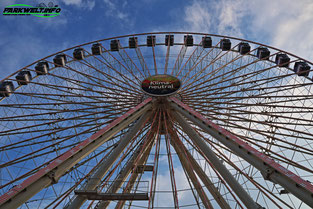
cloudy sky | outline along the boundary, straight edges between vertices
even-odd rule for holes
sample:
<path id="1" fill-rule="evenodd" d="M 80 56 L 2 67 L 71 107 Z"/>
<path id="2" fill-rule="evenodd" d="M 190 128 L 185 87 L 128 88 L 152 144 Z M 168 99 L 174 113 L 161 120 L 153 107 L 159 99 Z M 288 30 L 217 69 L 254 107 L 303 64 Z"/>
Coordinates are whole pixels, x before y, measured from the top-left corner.
<path id="1" fill-rule="evenodd" d="M 212 33 L 239 37 L 271 45 L 285 50 L 312 61 L 313 57 L 313 29 L 312 25 L 313 19 L 313 1 L 309 0 L 194 0 L 183 1 L 173 0 L 97 0 L 59 0 L 53 2 L 62 8 L 61 14 L 54 18 L 40 18 L 32 16 L 0 16 L 0 75 L 2 79 L 26 65 L 60 50 L 86 42 L 115 36 L 135 33 L 159 31 L 186 31 Z M 0 5 L 2 12 L 4 7 L 16 3 L 35 5 L 42 2 L 47 3 L 51 0 L 43 0 L 39 1 L 29 0 L 27 2 L 19 0 L 1 0 Z"/>

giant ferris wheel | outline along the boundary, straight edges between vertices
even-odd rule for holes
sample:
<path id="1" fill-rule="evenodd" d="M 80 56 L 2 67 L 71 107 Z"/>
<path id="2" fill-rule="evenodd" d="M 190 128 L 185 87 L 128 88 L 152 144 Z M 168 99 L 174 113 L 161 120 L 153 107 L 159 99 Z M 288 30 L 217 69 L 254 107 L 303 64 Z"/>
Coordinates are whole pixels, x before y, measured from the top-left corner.
<path id="1" fill-rule="evenodd" d="M 224 209 L 247 208 L 313 208 L 313 114 L 312 63 L 285 51 L 262 44 L 237 38 L 211 34 L 183 32 L 158 32 L 114 37 L 82 44 L 59 52 L 32 63 L 2 80 L 0 86 L 0 208 L 72 208 L 220 208 Z"/>

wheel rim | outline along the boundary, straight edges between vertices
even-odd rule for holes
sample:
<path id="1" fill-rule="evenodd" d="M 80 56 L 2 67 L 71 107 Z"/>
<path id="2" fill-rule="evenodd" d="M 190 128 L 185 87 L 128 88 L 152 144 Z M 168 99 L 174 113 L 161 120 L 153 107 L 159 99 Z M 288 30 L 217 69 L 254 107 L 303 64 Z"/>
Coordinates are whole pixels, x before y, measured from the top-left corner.
<path id="1" fill-rule="evenodd" d="M 80 45 L 52 55 L 23 68 L 2 81 L 12 81 L 15 87 L 13 95 L 3 97 L 0 103 L 2 121 L 0 134 L 2 138 L 1 177 L 2 181 L 1 194 L 5 193 L 44 167 L 55 158 L 78 144 L 151 96 L 144 94 L 140 87 L 142 81 L 149 76 L 157 74 L 175 75 L 183 84 L 175 97 L 207 118 L 230 132 L 305 180 L 312 180 L 312 127 L 310 123 L 312 119 L 312 80 L 307 76 L 299 76 L 292 70 L 296 62 L 305 61 L 312 69 L 312 63 L 284 51 L 267 46 L 271 52 L 269 60 L 261 60 L 256 55 L 258 47 L 264 47 L 264 45 L 243 40 L 251 45 L 250 54 L 242 55 L 236 50 L 242 39 L 206 34 L 188 33 L 193 36 L 194 45 L 186 48 L 183 37 L 186 33 L 152 33 L 116 37 Z M 245 207 L 243 203 L 207 161 L 201 156 L 180 125 L 168 115 L 169 107 L 162 103 L 160 107 L 154 107 L 152 115 L 112 167 L 113 171 L 105 176 L 99 188 L 107 189 L 104 183 L 112 183 L 127 161 L 134 154 L 133 150 L 152 132 L 159 134 L 151 148 L 147 163 L 158 167 L 157 171 L 143 174 L 141 184 L 148 184 L 142 188 L 156 201 L 134 202 L 126 202 L 125 206 L 146 207 L 153 202 L 154 207 L 204 207 L 204 203 L 197 195 L 191 180 L 185 177 L 185 167 L 181 165 L 179 157 L 170 143 L 170 129 L 175 131 L 181 141 L 202 166 L 207 175 L 229 205 L 233 208 Z M 296 208 L 305 207 L 303 202 L 289 193 L 281 186 L 265 180 L 263 175 L 246 161 L 236 155 L 222 144 L 189 121 L 216 154 L 244 188 L 257 203 L 267 208 L 283 207 Z M 73 190 L 78 190 L 88 177 L 86 175 L 110 154 L 121 138 L 132 126 L 131 124 L 82 160 L 53 185 L 45 189 L 23 204 L 21 208 L 65 207 L 75 195 Z M 34 77 L 28 85 L 18 85 L 16 77 L 21 71 L 29 71 Z M 50 67 L 48 74 L 36 76 L 35 64 L 44 60 Z M 276 56 L 283 53 L 290 57 L 289 67 L 279 67 L 275 61 Z M 54 67 L 54 55 L 64 53 L 68 61 L 64 67 Z M 212 48 L 202 48 L 201 41 L 204 35 L 212 36 L 213 41 Z M 74 59 L 72 51 L 79 47 L 84 49 L 86 57 L 81 60 Z M 103 53 L 99 55 L 92 55 L 90 48 L 93 43 L 100 43 Z M 222 51 L 220 43 L 223 38 L 231 39 L 231 50 Z M 214 208 L 218 205 L 201 180 L 200 184 Z M 164 46 L 164 35 L 174 35 L 174 46 Z M 156 44 L 153 48 L 146 45 L 146 37 L 156 35 Z M 110 40 L 120 40 L 119 51 L 110 50 Z M 129 48 L 128 43 L 131 37 L 138 37 L 138 48 Z M 95 207 L 99 201 L 86 201 L 83 208 Z M 166 120 L 173 121 L 173 127 L 164 126 Z M 124 179 L 127 186 L 128 179 Z"/>

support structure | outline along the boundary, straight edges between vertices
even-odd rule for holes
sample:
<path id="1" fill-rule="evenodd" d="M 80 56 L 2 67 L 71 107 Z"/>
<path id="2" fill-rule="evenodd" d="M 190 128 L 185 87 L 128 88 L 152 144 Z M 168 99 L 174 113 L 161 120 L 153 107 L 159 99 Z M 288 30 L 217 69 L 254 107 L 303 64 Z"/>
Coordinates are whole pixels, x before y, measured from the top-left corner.
<path id="1" fill-rule="evenodd" d="M 264 154 L 258 151 L 243 141 L 226 130 L 210 121 L 206 118 L 174 97 L 169 98 L 172 102 L 171 106 L 178 112 L 208 133 L 234 152 L 239 156 L 248 162 L 260 171 L 266 180 L 269 180 L 280 185 L 311 207 L 313 207 L 313 185 L 277 163 L 272 159 Z"/>
<path id="2" fill-rule="evenodd" d="M 142 115 L 139 119 L 122 138 L 119 143 L 117 147 L 115 147 L 113 151 L 108 157 L 99 167 L 95 172 L 88 180 L 81 190 L 93 190 L 97 187 L 101 180 L 104 176 L 106 174 L 123 151 L 135 136 L 136 134 L 143 126 L 147 121 L 148 120 L 151 113 L 147 112 Z M 75 209 L 80 208 L 81 205 L 87 200 L 86 196 L 79 195 L 74 198 L 74 199 L 71 203 L 67 208 L 70 209 Z"/>
<path id="3" fill-rule="evenodd" d="M 123 193 L 129 193 L 133 187 L 137 178 L 139 174 L 138 172 L 133 172 L 129 179 L 128 183 L 125 188 L 124 187 Z M 148 146 L 147 147 L 142 154 L 140 159 L 139 159 L 137 164 L 140 165 L 144 165 L 146 162 L 149 156 L 149 155 L 154 143 L 154 137 L 153 139 L 153 143 L 152 143 Z M 118 209 L 123 208 L 124 204 L 125 204 L 125 200 L 120 200 L 122 201 L 119 201 L 115 208 Z M 105 207 L 98 207 L 97 209 L 103 208 L 107 208 Z M 136 170 L 137 165 L 134 166 L 136 166 L 134 170 Z"/>
<path id="4" fill-rule="evenodd" d="M 106 194 L 113 194 L 117 192 L 120 188 L 124 181 L 128 176 L 132 170 L 132 169 L 137 170 L 135 169 L 134 168 L 134 164 L 138 158 L 144 156 L 147 152 L 150 153 L 151 148 L 153 144 L 153 140 L 152 142 L 153 137 L 148 136 L 148 138 L 146 140 L 147 143 L 142 142 L 137 148 L 134 152 L 130 159 L 119 174 L 110 187 L 106 192 Z M 102 201 L 95 207 L 98 209 L 102 209 L 107 208 L 110 202 L 108 201 Z M 118 199 L 116 200 L 120 200 L 122 199 Z"/>
<path id="5" fill-rule="evenodd" d="M 72 167 L 86 156 L 95 150 L 121 130 L 128 126 L 131 122 L 135 121 L 138 117 L 150 109 L 151 105 L 151 98 L 148 98 L 143 102 L 127 112 L 123 115 L 115 120 L 111 123 L 87 139 L 68 151 L 63 154 L 53 161 L 47 166 L 43 168 L 27 179 L 20 184 L 14 187 L 9 191 L 0 197 L 0 209 L 5 209 L 9 208 L 12 209 L 17 208 L 37 193 L 43 189 L 58 181 L 66 171 L 72 168 Z"/>
<path id="6" fill-rule="evenodd" d="M 180 143 L 177 135 L 170 131 L 171 140 L 171 144 L 175 150 L 179 158 L 181 163 L 186 171 L 186 172 L 191 180 L 191 181 L 201 200 L 203 205 L 208 209 L 213 209 L 213 207 L 203 189 L 198 179 L 193 170 L 193 166 L 191 163 L 191 162 L 186 155 L 185 151 L 184 146 Z"/>
<path id="7" fill-rule="evenodd" d="M 171 136 L 171 139 L 175 140 L 174 141 L 173 146 L 177 153 L 179 158 L 182 163 L 190 162 L 189 166 L 184 165 L 185 168 L 188 167 L 192 166 L 193 171 L 196 173 L 208 190 L 219 205 L 222 209 L 231 209 L 229 205 L 225 200 L 218 190 L 211 181 L 198 163 L 190 153 L 184 145 L 185 144 L 181 143 L 176 132 L 170 132 Z M 176 150 L 175 146 L 176 147 L 179 148 L 179 143 L 180 145 L 180 150 Z"/>
<path id="8" fill-rule="evenodd" d="M 260 209 L 263 208 L 259 206 L 249 195 L 243 188 L 229 171 L 223 164 L 216 156 L 215 154 L 207 145 L 201 138 L 197 133 L 186 121 L 180 114 L 176 112 L 172 112 L 173 116 L 183 129 L 184 131 L 195 144 L 200 148 L 202 152 L 214 166 L 216 170 L 220 173 L 223 178 L 236 194 L 248 209 Z"/>

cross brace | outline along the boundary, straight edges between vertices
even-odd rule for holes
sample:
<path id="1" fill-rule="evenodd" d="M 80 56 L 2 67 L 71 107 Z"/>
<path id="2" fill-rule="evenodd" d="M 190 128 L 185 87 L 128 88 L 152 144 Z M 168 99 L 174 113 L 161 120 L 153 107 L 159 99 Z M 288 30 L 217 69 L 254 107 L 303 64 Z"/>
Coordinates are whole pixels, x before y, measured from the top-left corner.
<path id="1" fill-rule="evenodd" d="M 73 167 L 73 166 L 108 140 L 121 130 L 126 127 L 132 122 L 145 112 L 151 107 L 151 98 L 148 98 L 140 104 L 133 108 L 93 135 L 68 151 L 61 155 L 47 166 L 41 169 L 18 185 L 14 187 L 9 191 L 0 197 L 0 209 L 4 209 L 8 208 L 12 209 L 18 207 L 44 188 L 49 186 L 55 182 L 57 182 L 60 177 L 65 174 L 66 171 Z"/>
<path id="2" fill-rule="evenodd" d="M 173 97 L 170 98 L 172 107 L 181 114 L 185 117 L 193 122 L 198 126 L 208 133 L 227 147 L 232 150 L 232 151 L 258 169 L 266 179 L 271 181 L 280 185 L 297 197 L 309 206 L 313 207 L 313 185 L 282 166 L 266 155 L 260 152 L 228 131 L 212 122 L 199 113 L 177 99 Z"/>

